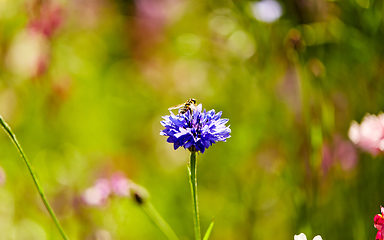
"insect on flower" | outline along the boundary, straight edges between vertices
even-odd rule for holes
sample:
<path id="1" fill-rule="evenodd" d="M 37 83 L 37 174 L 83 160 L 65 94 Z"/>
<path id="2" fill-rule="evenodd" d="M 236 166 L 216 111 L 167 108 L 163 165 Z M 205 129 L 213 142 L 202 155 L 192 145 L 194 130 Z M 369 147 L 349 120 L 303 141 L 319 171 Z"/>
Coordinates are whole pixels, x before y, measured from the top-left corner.
<path id="1" fill-rule="evenodd" d="M 192 111 L 196 109 L 196 100 L 194 98 L 190 98 L 184 103 L 168 108 L 168 110 L 180 109 L 179 112 L 179 114 L 185 114 L 187 111 L 191 111 L 189 112 L 192 113 Z"/>
<path id="2" fill-rule="evenodd" d="M 169 115 L 163 116 L 163 121 L 160 122 L 165 128 L 160 133 L 160 135 L 167 136 L 167 142 L 173 143 L 175 150 L 180 147 L 188 149 L 192 152 L 199 152 L 204 153 L 204 151 L 214 143 L 221 141 L 226 141 L 226 139 L 230 137 L 231 129 L 225 124 L 230 120 L 221 118 L 222 112 L 216 113 L 214 109 L 207 111 L 202 109 L 202 104 L 198 104 L 193 111 L 190 106 L 195 102 L 191 98 L 189 105 L 180 107 L 182 108 L 176 116 L 172 111 Z"/>

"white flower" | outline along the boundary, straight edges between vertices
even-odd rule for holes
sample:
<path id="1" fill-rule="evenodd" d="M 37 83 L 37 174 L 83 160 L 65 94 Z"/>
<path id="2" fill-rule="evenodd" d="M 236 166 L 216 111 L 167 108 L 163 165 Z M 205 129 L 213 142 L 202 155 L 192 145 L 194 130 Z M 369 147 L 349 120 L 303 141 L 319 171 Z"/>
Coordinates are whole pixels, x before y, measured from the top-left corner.
<path id="1" fill-rule="evenodd" d="M 303 233 L 302 233 L 298 235 L 294 235 L 294 240 L 307 240 L 307 238 L 305 234 Z M 322 237 L 319 235 L 318 235 L 314 237 L 313 240 L 322 240 Z"/>
<path id="2" fill-rule="evenodd" d="M 253 14 L 256 19 L 263 22 L 270 23 L 274 22 L 279 19 L 282 15 L 283 14 L 283 10 L 279 2 L 274 0 L 264 0 L 260 1 L 254 2 L 251 5 Z"/>

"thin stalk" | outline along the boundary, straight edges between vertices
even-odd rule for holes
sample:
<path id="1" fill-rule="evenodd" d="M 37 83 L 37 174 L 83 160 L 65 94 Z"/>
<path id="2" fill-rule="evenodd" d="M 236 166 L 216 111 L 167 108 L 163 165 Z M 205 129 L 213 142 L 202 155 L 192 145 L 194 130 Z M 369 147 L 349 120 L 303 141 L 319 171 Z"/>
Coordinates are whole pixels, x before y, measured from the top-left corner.
<path id="1" fill-rule="evenodd" d="M 196 177 L 197 169 L 196 152 L 191 152 L 190 163 L 189 171 L 190 179 L 191 192 L 193 205 L 194 215 L 194 224 L 195 236 L 195 240 L 201 240 L 200 224 L 199 217 L 198 201 L 197 192 L 197 175 Z"/>
<path id="2" fill-rule="evenodd" d="M 42 200 L 51 217 L 63 238 L 63 239 L 68 240 L 69 240 L 57 219 L 52 209 L 49 204 L 45 195 L 41 184 L 39 181 L 36 173 L 32 166 L 28 160 L 25 154 L 17 140 L 15 135 L 12 131 L 11 129 L 1 116 L 0 117 L 0 123 L 18 150 L 31 175 L 39 193 Z"/>
<path id="3" fill-rule="evenodd" d="M 151 203 L 146 201 L 146 202 L 140 204 L 140 205 L 143 210 L 152 221 L 163 233 L 169 240 L 178 240 L 178 238 L 177 236 L 171 228 L 165 221 L 157 211 Z"/>

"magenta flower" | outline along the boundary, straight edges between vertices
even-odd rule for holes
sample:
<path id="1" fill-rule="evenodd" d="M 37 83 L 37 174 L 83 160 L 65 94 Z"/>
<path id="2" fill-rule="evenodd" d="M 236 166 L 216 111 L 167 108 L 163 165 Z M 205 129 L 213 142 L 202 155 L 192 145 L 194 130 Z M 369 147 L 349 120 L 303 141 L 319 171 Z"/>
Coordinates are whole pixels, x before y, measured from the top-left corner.
<path id="1" fill-rule="evenodd" d="M 380 113 L 378 116 L 369 114 L 366 114 L 361 124 L 360 125 L 355 121 L 352 122 L 349 130 L 348 135 L 352 142 L 358 146 L 362 149 L 370 153 L 375 156 L 384 151 L 384 113 Z"/>
<path id="2" fill-rule="evenodd" d="M 374 226 L 378 231 L 375 239 L 378 240 L 383 240 L 384 238 L 384 227 L 383 229 L 384 221 L 384 207 L 380 206 L 381 210 L 381 214 L 379 214 L 375 215 L 374 220 Z"/>

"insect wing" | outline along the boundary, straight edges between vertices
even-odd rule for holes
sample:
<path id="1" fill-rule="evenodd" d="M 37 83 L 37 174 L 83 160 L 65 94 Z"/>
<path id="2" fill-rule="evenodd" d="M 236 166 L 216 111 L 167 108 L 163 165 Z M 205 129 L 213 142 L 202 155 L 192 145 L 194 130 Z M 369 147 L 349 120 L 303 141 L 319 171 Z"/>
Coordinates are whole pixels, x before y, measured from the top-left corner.
<path id="1" fill-rule="evenodd" d="M 197 105 L 196 105 L 192 103 L 191 103 L 189 107 L 190 109 L 194 111 L 195 110 L 197 109 Z"/>
<path id="2" fill-rule="evenodd" d="M 184 106 L 185 104 L 186 103 L 181 103 L 183 104 L 176 105 L 169 108 L 167 109 L 170 110 L 178 109 Z"/>

